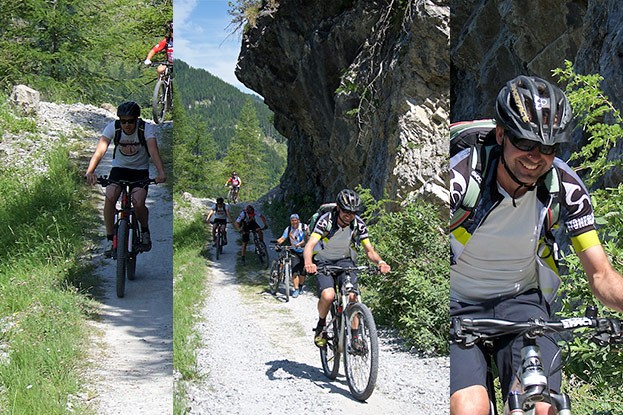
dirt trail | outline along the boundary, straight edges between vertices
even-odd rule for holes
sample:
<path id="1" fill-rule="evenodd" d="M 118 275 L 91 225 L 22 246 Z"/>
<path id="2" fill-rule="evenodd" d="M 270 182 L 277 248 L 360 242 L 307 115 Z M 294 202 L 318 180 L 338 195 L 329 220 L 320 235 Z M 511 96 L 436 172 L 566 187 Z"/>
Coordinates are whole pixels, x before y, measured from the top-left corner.
<path id="1" fill-rule="evenodd" d="M 98 320 L 94 324 L 97 333 L 94 339 L 97 347 L 92 352 L 91 389 L 95 395 L 92 403 L 96 413 L 104 415 L 128 414 L 165 415 L 173 413 L 172 335 L 173 326 L 172 319 L 172 198 L 170 188 L 163 185 L 151 185 L 146 203 L 150 212 L 150 228 L 153 244 L 152 251 L 138 255 L 136 278 L 132 281 L 126 281 L 125 295 L 122 299 L 116 296 L 115 279 L 116 261 L 99 256 L 95 268 L 103 283 L 103 296 Z M 95 173 L 109 174 L 112 145 Z M 103 191 L 97 186 L 94 191 L 98 192 L 101 206 L 103 206 Z M 151 165 L 150 177 L 155 177 L 156 171 Z M 103 240 L 98 252 L 102 253 L 105 245 Z"/>
<path id="2" fill-rule="evenodd" d="M 352 414 L 442 414 L 448 412 L 449 368 L 447 359 L 423 359 L 402 350 L 388 337 L 382 338 L 378 382 L 374 392 L 367 402 L 361 403 L 351 397 L 341 366 L 340 375 L 336 381 L 331 382 L 323 375 L 318 350 L 312 343 L 312 329 L 315 325 L 317 316 L 315 295 L 309 292 L 285 303 L 282 294 L 274 297 L 267 292 L 265 284 L 252 287 L 240 284 L 238 276 L 264 283 L 267 271 L 255 272 L 250 265 L 240 266 L 238 262 L 239 244 L 235 244 L 236 234 L 230 229 L 230 242 L 220 260 L 212 262 L 209 272 L 208 297 L 202 313 L 205 320 L 198 326 L 204 345 L 198 356 L 198 366 L 204 377 L 203 381 L 189 385 L 189 414 Z M 247 255 L 247 264 L 258 261 L 251 250 Z"/>

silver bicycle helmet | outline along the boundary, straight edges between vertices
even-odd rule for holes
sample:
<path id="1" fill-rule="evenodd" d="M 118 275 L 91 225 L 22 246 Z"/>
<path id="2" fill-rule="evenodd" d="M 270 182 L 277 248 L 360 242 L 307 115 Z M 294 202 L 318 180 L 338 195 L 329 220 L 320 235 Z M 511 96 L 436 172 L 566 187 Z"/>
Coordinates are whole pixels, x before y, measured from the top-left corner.
<path id="1" fill-rule="evenodd" d="M 338 194 L 336 200 L 337 205 L 343 210 L 357 212 L 361 205 L 361 201 L 358 194 L 352 190 L 348 189 L 342 189 Z"/>
<path id="2" fill-rule="evenodd" d="M 562 90 L 547 81 L 537 77 L 519 76 L 508 82 L 500 91 L 496 100 L 496 120 L 507 131 L 517 137 L 539 142 L 545 145 L 567 142 L 572 120 L 572 111 L 567 99 Z"/>
<path id="3" fill-rule="evenodd" d="M 117 116 L 120 117 L 124 116 L 137 118 L 140 116 L 141 108 L 136 102 L 132 101 L 128 101 L 120 104 L 117 111 Z"/>

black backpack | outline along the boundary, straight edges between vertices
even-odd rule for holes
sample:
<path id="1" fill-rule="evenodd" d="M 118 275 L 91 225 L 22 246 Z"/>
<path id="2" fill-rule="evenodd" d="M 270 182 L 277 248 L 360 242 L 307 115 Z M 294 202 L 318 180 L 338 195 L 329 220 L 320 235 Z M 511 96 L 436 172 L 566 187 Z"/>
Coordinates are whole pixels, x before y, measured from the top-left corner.
<path id="1" fill-rule="evenodd" d="M 145 122 L 142 118 L 138 118 L 137 127 L 137 133 L 139 142 L 145 149 L 147 153 L 148 157 L 150 157 L 149 151 L 146 143 L 145 134 Z M 114 146 L 113 153 L 113 159 L 115 158 L 117 147 L 119 144 L 122 131 L 121 128 L 121 124 L 120 120 L 115 120 L 115 131 L 113 139 Z"/>

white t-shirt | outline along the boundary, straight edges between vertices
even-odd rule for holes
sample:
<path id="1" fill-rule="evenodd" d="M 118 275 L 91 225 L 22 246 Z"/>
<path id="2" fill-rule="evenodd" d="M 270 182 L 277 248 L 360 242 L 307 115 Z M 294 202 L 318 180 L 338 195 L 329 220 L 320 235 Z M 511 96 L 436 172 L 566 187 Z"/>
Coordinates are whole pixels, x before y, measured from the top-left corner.
<path id="1" fill-rule="evenodd" d="M 118 145 L 116 151 L 115 157 L 112 161 L 112 167 L 128 168 L 138 170 L 144 170 L 149 168 L 149 157 L 146 148 L 140 144 L 138 136 L 138 124 L 137 127 L 132 135 L 126 135 L 122 129 L 119 143 L 135 143 L 135 145 L 126 146 Z M 110 144 L 114 145 L 113 140 L 115 132 L 115 122 L 111 121 L 103 130 L 102 135 L 108 139 Z M 155 129 L 153 124 L 145 122 L 145 140 L 155 140 Z"/>

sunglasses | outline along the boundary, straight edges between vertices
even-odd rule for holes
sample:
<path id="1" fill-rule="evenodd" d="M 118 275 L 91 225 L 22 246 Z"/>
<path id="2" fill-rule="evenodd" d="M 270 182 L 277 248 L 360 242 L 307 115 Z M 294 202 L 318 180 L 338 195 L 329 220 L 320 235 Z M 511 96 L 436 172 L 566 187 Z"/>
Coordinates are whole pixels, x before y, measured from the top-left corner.
<path id="1" fill-rule="evenodd" d="M 341 212 L 348 215 L 356 215 L 357 212 L 353 211 L 346 210 L 340 209 Z"/>
<path id="2" fill-rule="evenodd" d="M 123 124 L 136 124 L 137 120 L 135 119 L 120 119 L 120 123 Z"/>
<path id="3" fill-rule="evenodd" d="M 556 154 L 559 149 L 559 144 L 549 145 L 545 145 L 532 140 L 521 138 L 516 137 L 511 135 L 507 133 L 506 135 L 513 146 L 522 151 L 531 152 L 534 148 L 538 147 L 541 154 L 545 155 L 549 155 Z"/>

